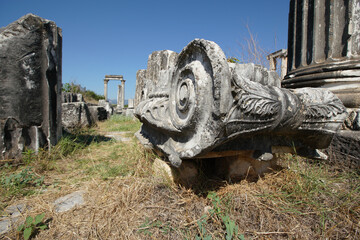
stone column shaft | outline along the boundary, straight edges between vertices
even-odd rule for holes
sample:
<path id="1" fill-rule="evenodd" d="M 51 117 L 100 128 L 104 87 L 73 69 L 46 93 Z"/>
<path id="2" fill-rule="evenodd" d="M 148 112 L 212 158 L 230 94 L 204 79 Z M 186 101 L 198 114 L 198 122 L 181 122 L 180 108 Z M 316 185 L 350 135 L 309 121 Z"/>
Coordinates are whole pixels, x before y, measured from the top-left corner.
<path id="1" fill-rule="evenodd" d="M 104 93 L 105 101 L 109 100 L 108 99 L 108 93 L 107 95 L 108 91 L 108 84 L 109 80 L 108 79 L 104 79 Z"/>
<path id="2" fill-rule="evenodd" d="M 117 102 L 117 106 L 123 108 L 121 103 L 122 99 L 122 86 L 120 85 L 118 85 L 118 89 Z"/>
<path id="3" fill-rule="evenodd" d="M 346 106 L 360 106 L 360 100 L 360 0 L 290 0 L 288 42 L 288 56 L 287 75 L 282 83 L 283 87 L 289 88 L 312 87 L 319 87 L 328 89 L 337 94 Z"/>
<path id="4" fill-rule="evenodd" d="M 124 108 L 125 96 L 125 80 L 121 80 L 121 92 L 122 90 L 121 99 L 121 108 Z"/>

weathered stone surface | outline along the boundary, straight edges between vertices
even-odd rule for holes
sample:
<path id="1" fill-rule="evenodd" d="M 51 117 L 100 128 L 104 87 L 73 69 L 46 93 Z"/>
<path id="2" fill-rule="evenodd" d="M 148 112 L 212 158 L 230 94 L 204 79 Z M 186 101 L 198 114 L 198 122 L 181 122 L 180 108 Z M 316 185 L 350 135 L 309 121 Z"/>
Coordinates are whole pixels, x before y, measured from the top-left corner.
<path id="1" fill-rule="evenodd" d="M 112 114 L 113 116 L 114 110 L 110 103 L 105 100 L 99 100 L 99 101 L 98 105 L 104 107 L 107 112 L 108 116 L 109 119 Z"/>
<path id="2" fill-rule="evenodd" d="M 265 69 L 251 64 L 244 65 L 227 62 L 225 55 L 218 45 L 213 42 L 200 39 L 196 39 L 187 45 L 179 55 L 167 64 L 162 65 L 159 59 L 170 59 L 168 51 L 156 52 L 149 56 L 148 68 L 146 72 L 146 85 L 147 97 L 138 104 L 135 115 L 143 122 L 142 128 L 137 134 L 140 141 L 160 152 L 176 167 L 181 166 L 181 162 L 186 159 L 203 158 L 211 157 L 214 152 L 220 155 L 238 155 L 239 151 L 253 150 L 255 155 L 251 157 L 260 161 L 272 159 L 272 147 L 277 146 L 294 147 L 298 149 L 314 148 L 326 148 L 330 142 L 333 134 L 338 130 L 347 114 L 344 105 L 331 91 L 307 88 L 292 90 L 282 89 L 274 86 L 279 80 Z"/>
<path id="3" fill-rule="evenodd" d="M 346 107 L 351 107 L 355 108 L 360 106 L 360 4 L 359 0 L 336 1 L 313 1 L 291 0 L 289 14 L 288 53 L 288 72 L 282 85 L 287 88 L 312 87 L 321 87 L 332 91 L 340 98 Z"/>
<path id="4" fill-rule="evenodd" d="M 108 113 L 104 107 L 100 106 L 90 106 L 88 105 L 89 112 L 91 117 L 91 122 L 95 123 L 99 121 L 103 121 L 107 119 L 108 119 Z"/>
<path id="5" fill-rule="evenodd" d="M 62 124 L 64 128 L 68 130 L 74 128 L 79 128 L 89 126 L 93 125 L 92 124 L 91 115 L 87 105 L 85 102 L 73 102 L 69 103 L 63 103 L 62 106 Z"/>
<path id="6" fill-rule="evenodd" d="M 360 132 L 356 131 L 342 130 L 335 134 L 333 139 L 329 147 L 325 151 L 329 158 L 329 162 L 336 164 L 340 166 L 345 167 L 356 169 L 359 169 L 360 165 Z"/>
<path id="7" fill-rule="evenodd" d="M 63 93 L 62 116 L 62 123 L 63 127 L 67 130 L 71 130 L 72 128 L 76 128 L 87 127 L 97 123 L 99 121 L 103 121 L 109 118 L 110 114 L 105 108 L 106 106 L 112 110 L 109 103 L 103 100 L 105 106 L 92 105 L 89 103 L 84 102 L 84 98 L 83 98 L 82 94 L 70 93 Z"/>
<path id="8" fill-rule="evenodd" d="M 347 108 L 348 116 L 345 121 L 344 123 L 345 127 L 345 129 L 351 129 L 349 130 L 359 131 L 360 129 L 360 109 L 355 109 Z"/>
<path id="9" fill-rule="evenodd" d="M 63 212 L 68 211 L 77 206 L 80 206 L 84 204 L 85 202 L 83 197 L 84 191 L 78 191 L 59 198 L 54 202 L 55 207 L 55 211 L 59 213 Z"/>
<path id="10" fill-rule="evenodd" d="M 143 70 L 138 70 L 136 76 L 136 86 L 134 103 L 134 107 L 136 107 L 139 103 L 147 98 L 147 90 L 148 88 L 146 86 L 146 70 L 142 69 Z"/>
<path id="11" fill-rule="evenodd" d="M 134 117 L 134 112 L 135 112 L 133 108 L 132 109 L 128 108 L 127 108 L 125 112 L 125 116 L 132 117 Z"/>
<path id="12" fill-rule="evenodd" d="M 84 98 L 83 98 L 82 94 L 78 93 L 64 92 L 62 92 L 62 103 L 80 102 L 84 102 Z"/>
<path id="13" fill-rule="evenodd" d="M 11 230 L 12 227 L 17 226 L 21 224 L 19 220 L 19 219 L 21 216 L 25 211 L 30 209 L 30 207 L 29 207 L 24 204 L 16 204 L 18 205 L 14 205 L 7 207 L 4 211 L 4 215 L 2 216 L 0 216 L 0 234 L 3 234 Z"/>
<path id="14" fill-rule="evenodd" d="M 0 29 L 0 100 L 1 104 L 0 113 L 0 146 L 1 158 L 17 158 L 21 156 L 21 152 L 26 148 L 35 150 L 46 145 L 50 146 L 56 144 L 62 134 L 61 121 L 61 89 L 62 37 L 61 29 L 57 27 L 55 23 L 31 14 L 29 14 L 3 28 Z"/>

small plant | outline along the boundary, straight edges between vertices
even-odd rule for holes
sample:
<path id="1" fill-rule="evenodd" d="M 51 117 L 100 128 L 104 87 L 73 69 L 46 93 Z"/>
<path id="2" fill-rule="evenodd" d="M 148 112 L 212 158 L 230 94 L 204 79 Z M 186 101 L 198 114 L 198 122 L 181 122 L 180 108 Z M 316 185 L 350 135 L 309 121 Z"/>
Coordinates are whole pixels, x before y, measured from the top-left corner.
<path id="1" fill-rule="evenodd" d="M 27 217 L 24 224 L 20 225 L 18 228 L 18 232 L 23 232 L 23 236 L 25 240 L 27 240 L 36 235 L 40 230 L 44 230 L 48 228 L 48 226 L 47 224 L 43 222 L 44 216 L 45 218 L 45 213 L 43 213 L 35 216 L 35 218 L 34 218 L 30 216 Z"/>
<path id="2" fill-rule="evenodd" d="M 34 161 L 36 158 L 35 151 L 31 149 L 29 149 L 25 150 L 22 154 L 22 158 L 23 162 L 27 165 Z"/>
<path id="3" fill-rule="evenodd" d="M 149 218 L 146 218 L 144 223 L 141 225 L 139 227 L 137 231 L 144 234 L 144 235 L 151 236 L 154 234 L 149 230 L 158 228 L 160 232 L 164 234 L 168 234 L 172 229 L 169 225 L 164 223 L 159 220 L 154 221 L 150 221 Z"/>
<path id="4" fill-rule="evenodd" d="M 5 191 L 5 195 L 12 196 L 16 195 L 19 193 L 25 196 L 31 194 L 33 191 L 28 187 L 39 187 L 43 185 L 44 181 L 44 177 L 42 175 L 41 177 L 37 175 L 33 172 L 32 167 L 25 167 L 21 172 L 17 173 L 13 173 L 8 175 L 4 173 L 1 175 L 0 180 L 0 185 Z"/>
<path id="5" fill-rule="evenodd" d="M 240 63 L 240 60 L 235 57 L 229 57 L 228 59 L 227 57 L 227 62 L 234 63 Z"/>
<path id="6" fill-rule="evenodd" d="M 243 240 L 245 235 L 239 234 L 238 227 L 234 221 L 230 219 L 230 218 L 227 212 L 222 209 L 223 207 L 223 203 L 218 195 L 214 192 L 210 192 L 207 197 L 210 199 L 213 206 L 213 208 L 209 211 L 210 215 L 211 216 L 215 216 L 222 221 L 222 224 L 225 228 L 226 233 L 225 238 L 226 240 L 239 239 Z M 203 239 L 212 239 L 207 236 L 206 236 L 206 238 L 200 238 Z M 200 226 L 198 222 L 199 228 Z"/>
<path id="7" fill-rule="evenodd" d="M 203 215 L 200 220 L 197 221 L 197 223 L 199 230 L 200 236 L 196 236 L 195 240 L 210 240 L 212 239 L 211 235 L 206 234 L 206 229 L 205 225 L 207 221 L 208 217 L 205 215 Z"/>

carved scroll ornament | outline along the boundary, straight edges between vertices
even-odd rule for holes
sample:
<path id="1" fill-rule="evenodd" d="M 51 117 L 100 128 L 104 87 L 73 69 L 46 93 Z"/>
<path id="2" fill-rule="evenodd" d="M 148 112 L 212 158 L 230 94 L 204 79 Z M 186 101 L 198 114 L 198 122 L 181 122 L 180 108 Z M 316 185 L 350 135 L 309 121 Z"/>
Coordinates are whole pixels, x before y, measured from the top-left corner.
<path id="1" fill-rule="evenodd" d="M 265 68 L 252 64 L 242 64 L 228 63 L 224 53 L 216 43 L 200 39 L 195 39 L 187 45 L 177 57 L 173 63 L 168 62 L 166 67 L 157 73 L 160 79 L 154 83 L 145 78 L 148 96 L 140 102 L 136 109 L 135 115 L 143 124 L 142 129 L 136 134 L 141 142 L 149 144 L 155 149 L 167 156 L 173 166 L 179 166 L 182 159 L 190 159 L 200 157 L 215 149 L 238 150 L 252 148 L 256 149 L 258 145 L 308 145 L 313 148 L 320 148 L 328 145 L 332 135 L 341 125 L 346 116 L 345 108 L 339 99 L 329 91 L 307 88 L 292 91 L 278 87 L 280 79 L 273 72 L 269 72 Z M 245 143 L 250 139 L 254 144 Z M 147 72 L 153 68 L 148 66 Z M 230 147 L 224 146 L 231 142 Z"/>

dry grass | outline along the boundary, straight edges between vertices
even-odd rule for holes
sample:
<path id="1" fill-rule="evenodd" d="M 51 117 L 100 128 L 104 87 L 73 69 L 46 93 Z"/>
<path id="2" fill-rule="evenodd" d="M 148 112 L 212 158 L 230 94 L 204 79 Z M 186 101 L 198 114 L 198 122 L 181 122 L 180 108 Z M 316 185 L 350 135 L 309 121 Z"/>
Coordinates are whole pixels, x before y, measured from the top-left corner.
<path id="1" fill-rule="evenodd" d="M 223 182 L 220 187 L 212 188 L 204 185 L 203 191 L 188 189 L 176 185 L 166 179 L 152 174 L 151 162 L 156 156 L 147 152 L 135 140 L 125 143 L 110 141 L 94 142 L 68 156 L 57 159 L 52 168 L 40 171 L 34 162 L 30 163 L 38 174 L 44 176 L 45 185 L 40 188 L 35 188 L 35 194 L 23 196 L 17 195 L 10 198 L 1 198 L 3 207 L 24 202 L 32 208 L 23 217 L 44 213 L 49 222 L 49 229 L 40 232 L 34 239 L 194 239 L 208 236 L 212 239 L 225 239 L 226 233 L 225 216 L 237 226 L 239 238 L 254 239 L 360 239 L 360 183 L 358 174 L 350 170 L 342 171 L 332 166 L 288 155 L 282 158 L 283 170 L 266 175 L 255 182 L 243 181 L 229 185 Z M 64 213 L 55 213 L 53 203 L 55 199 L 78 190 L 84 190 L 86 204 Z M 18 239 L 18 232 L 15 230 L 0 237 L 0 239 Z"/>

